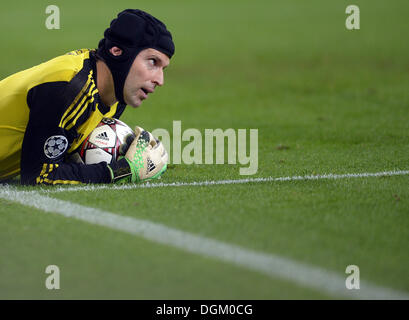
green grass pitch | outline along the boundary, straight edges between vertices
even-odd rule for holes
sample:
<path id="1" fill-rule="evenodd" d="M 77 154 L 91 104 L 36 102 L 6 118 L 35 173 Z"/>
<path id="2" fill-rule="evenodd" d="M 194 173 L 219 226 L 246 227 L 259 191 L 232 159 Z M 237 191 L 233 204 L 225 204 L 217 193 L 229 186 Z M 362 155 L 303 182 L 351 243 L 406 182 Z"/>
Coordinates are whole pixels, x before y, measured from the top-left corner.
<path id="1" fill-rule="evenodd" d="M 258 172 L 251 177 L 239 175 L 240 164 L 188 165 L 171 165 L 160 181 L 164 183 L 325 174 L 368 173 L 409 169 L 409 42 L 404 40 L 409 31 L 409 5 L 407 1 L 355 0 L 360 9 L 360 30 L 347 30 L 345 10 L 350 1 L 283 1 L 176 1 L 139 1 L 137 6 L 164 20 L 174 36 L 177 51 L 165 75 L 165 84 L 139 108 L 126 110 L 121 119 L 131 126 L 139 125 L 148 130 L 164 128 L 172 132 L 173 120 L 180 120 L 184 129 L 258 129 Z M 104 189 L 47 193 L 48 197 L 125 216 L 142 219 L 249 250 L 287 258 L 301 265 L 311 265 L 347 277 L 345 270 L 348 265 L 359 265 L 361 281 L 409 294 L 409 175 L 394 176 L 263 182 L 236 184 L 126 189 L 122 190 Z M 0 197 L 0 299 L 343 299 L 343 293 L 335 294 L 204 255 L 188 252 L 170 245 L 155 243 L 142 237 L 47 212 Z M 1 78 L 74 49 L 96 47 L 105 29 L 118 11 L 135 6 L 134 1 L 53 1 L 60 8 L 61 30 L 48 30 L 45 26 L 47 1 L 6 1 L 1 4 L 0 19 L 2 48 L 0 70 Z M 60 269 L 60 290 L 47 290 L 45 267 L 56 264 Z M 54 188 L 25 187 L 13 184 L 16 191 L 37 191 L 43 195 Z"/>

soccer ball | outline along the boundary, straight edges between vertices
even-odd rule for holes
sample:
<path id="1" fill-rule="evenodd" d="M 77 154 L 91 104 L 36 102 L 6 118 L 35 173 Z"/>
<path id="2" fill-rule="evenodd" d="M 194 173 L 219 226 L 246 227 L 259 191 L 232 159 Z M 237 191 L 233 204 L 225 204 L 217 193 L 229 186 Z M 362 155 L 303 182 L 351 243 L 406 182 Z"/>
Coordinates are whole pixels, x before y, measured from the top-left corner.
<path id="1" fill-rule="evenodd" d="M 126 151 L 123 147 L 125 142 L 128 147 L 136 136 L 133 130 L 123 122 L 114 118 L 103 118 L 97 126 L 71 156 L 69 160 L 77 163 L 90 164 L 100 163 L 105 161 L 109 164 L 117 160 L 119 156 L 124 155 Z"/>

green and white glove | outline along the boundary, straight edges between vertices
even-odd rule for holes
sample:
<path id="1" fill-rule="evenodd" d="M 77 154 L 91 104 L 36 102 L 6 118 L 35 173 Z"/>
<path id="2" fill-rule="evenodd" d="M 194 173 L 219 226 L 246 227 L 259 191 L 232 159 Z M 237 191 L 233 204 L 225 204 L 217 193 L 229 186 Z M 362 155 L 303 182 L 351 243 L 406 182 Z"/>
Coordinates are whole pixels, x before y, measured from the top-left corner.
<path id="1" fill-rule="evenodd" d="M 123 150 L 127 150 L 124 157 L 115 163 L 108 166 L 111 172 L 112 182 L 116 183 L 137 182 L 141 182 L 159 178 L 165 172 L 167 167 L 168 155 L 162 143 L 149 132 L 140 127 L 136 126 L 135 131 L 136 137 L 129 146 L 124 146 Z"/>

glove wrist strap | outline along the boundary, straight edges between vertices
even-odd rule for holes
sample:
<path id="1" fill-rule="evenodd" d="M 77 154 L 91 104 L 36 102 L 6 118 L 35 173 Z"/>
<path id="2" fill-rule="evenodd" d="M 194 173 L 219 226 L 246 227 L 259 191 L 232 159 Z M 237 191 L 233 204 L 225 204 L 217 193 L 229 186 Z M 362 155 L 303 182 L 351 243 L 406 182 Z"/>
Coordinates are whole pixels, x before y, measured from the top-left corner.
<path id="1" fill-rule="evenodd" d="M 110 169 L 111 177 L 111 182 L 114 183 L 122 183 L 135 182 L 133 176 L 134 176 L 133 171 L 129 162 L 126 158 L 122 158 L 117 161 L 108 165 L 107 164 L 109 171 Z"/>

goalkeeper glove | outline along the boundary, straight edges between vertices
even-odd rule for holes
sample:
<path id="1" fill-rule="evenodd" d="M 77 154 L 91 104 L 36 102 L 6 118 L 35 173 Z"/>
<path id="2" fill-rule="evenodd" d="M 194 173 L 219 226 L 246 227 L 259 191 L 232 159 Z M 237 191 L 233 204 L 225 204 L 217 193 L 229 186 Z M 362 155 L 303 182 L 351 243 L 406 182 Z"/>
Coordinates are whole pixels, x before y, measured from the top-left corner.
<path id="1" fill-rule="evenodd" d="M 124 157 L 112 164 L 108 165 L 111 173 L 112 182 L 118 183 L 135 182 L 141 182 L 158 178 L 166 171 L 167 165 L 168 155 L 162 143 L 149 132 L 140 127 L 136 127 L 135 130 L 136 137 L 129 146 L 129 141 L 125 142 L 124 146 L 121 146 L 120 150 L 127 150 Z"/>

